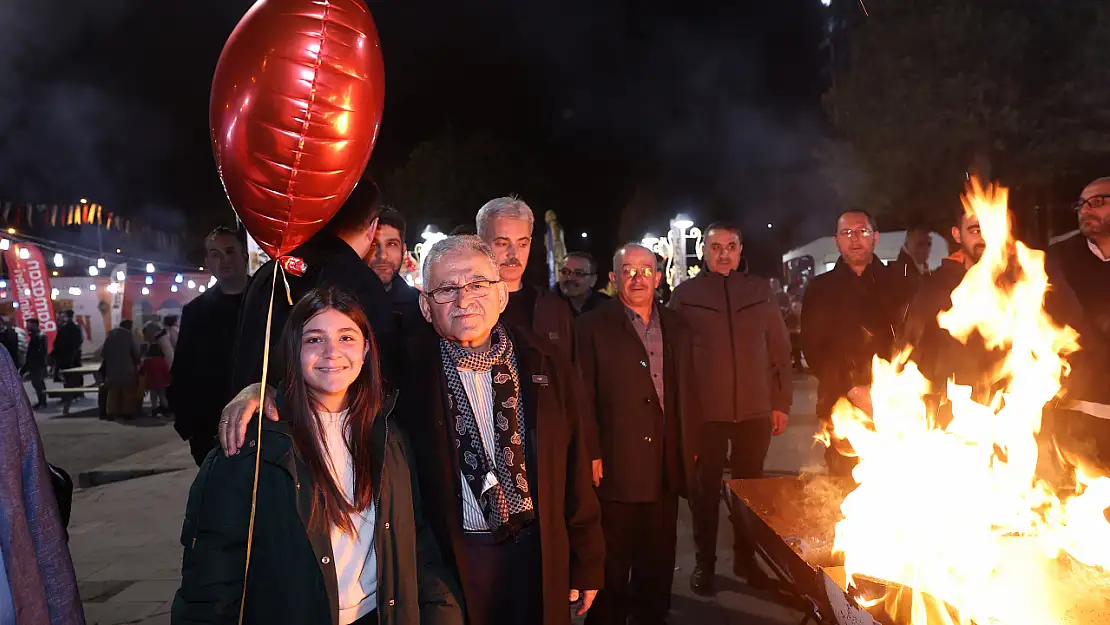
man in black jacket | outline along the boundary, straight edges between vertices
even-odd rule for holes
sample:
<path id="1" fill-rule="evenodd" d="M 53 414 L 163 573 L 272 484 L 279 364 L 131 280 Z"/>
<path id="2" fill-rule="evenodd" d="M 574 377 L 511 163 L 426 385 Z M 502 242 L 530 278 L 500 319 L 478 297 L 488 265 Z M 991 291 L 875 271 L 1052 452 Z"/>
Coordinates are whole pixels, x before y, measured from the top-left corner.
<path id="1" fill-rule="evenodd" d="M 232 384 L 234 353 L 241 304 L 248 285 L 248 257 L 243 237 L 236 231 L 227 227 L 217 227 L 205 239 L 205 265 L 217 280 L 216 284 L 185 305 L 180 322 L 180 331 L 171 369 L 171 383 L 167 392 L 175 417 L 174 427 L 181 437 L 189 443 L 191 453 L 198 467 L 215 444 L 217 425 L 222 408 L 234 395 L 237 389 Z"/>
<path id="2" fill-rule="evenodd" d="M 33 317 L 26 320 L 29 340 L 26 359 L 22 370 L 28 374 L 37 397 L 35 408 L 45 408 L 47 404 L 47 399 L 45 381 L 47 370 L 47 340 L 40 328 L 40 321 Z"/>
<path id="3" fill-rule="evenodd" d="M 272 295 L 273 315 L 270 336 L 271 366 L 285 321 L 291 309 L 290 300 L 295 304 L 308 291 L 321 286 L 338 286 L 355 295 L 371 323 L 381 354 L 384 375 L 389 379 L 395 378 L 396 372 L 389 370 L 395 362 L 395 342 L 390 301 L 382 283 L 364 260 L 374 244 L 380 206 L 380 194 L 373 180 L 363 178 L 336 214 L 320 232 L 288 256 L 304 261 L 305 267 L 300 276 L 295 269 L 284 272 L 290 291 L 288 297 L 281 276 L 274 283 L 275 260 L 268 261 L 256 273 L 245 295 L 239 326 L 239 337 L 236 346 L 233 386 L 240 389 L 261 381 L 268 311 L 271 301 L 271 288 L 277 291 Z M 270 367 L 270 379 L 277 380 L 281 374 Z"/>
<path id="4" fill-rule="evenodd" d="M 834 405 L 842 396 L 866 411 L 870 410 L 871 363 L 876 355 L 887 360 L 892 357 L 896 329 L 901 323 L 909 290 L 902 275 L 890 270 L 874 253 L 879 236 L 873 217 L 864 210 L 854 209 L 843 212 L 837 219 L 835 240 L 841 255 L 833 270 L 815 277 L 806 288 L 801 314 L 801 340 L 805 358 L 818 381 L 816 412 L 824 427 L 829 428 Z M 825 451 L 825 459 L 831 476 L 848 476 L 855 465 L 855 459 L 847 455 L 843 442 L 837 441 Z"/>
<path id="5" fill-rule="evenodd" d="M 639 244 L 628 244 L 617 250 L 610 279 L 617 288 L 618 298 L 580 316 L 576 324 L 577 362 L 582 378 L 586 410 L 583 423 L 601 510 L 606 547 L 605 585 L 587 619 L 587 624 L 624 623 L 630 614 L 638 625 L 662 625 L 669 611 L 676 551 L 678 498 L 689 495 L 694 474 L 694 445 L 698 410 L 691 333 L 678 313 L 654 303 L 654 291 L 662 276 L 656 271 L 654 253 Z"/>
<path id="6" fill-rule="evenodd" d="M 594 309 L 607 302 L 610 298 L 606 295 L 596 290 L 598 266 L 592 255 L 587 252 L 572 252 L 567 254 L 564 266 L 560 271 L 558 285 L 558 293 L 570 305 L 572 313 L 576 318 Z"/>
<path id="7" fill-rule="evenodd" d="M 1054 416 L 1060 427 L 1064 446 L 1080 447 L 1080 454 L 1104 471 L 1110 472 L 1110 385 L 1105 383 L 1106 372 L 1110 370 L 1110 178 L 1100 178 L 1086 186 L 1075 206 L 1079 223 L 1079 234 L 1050 246 L 1046 259 L 1050 277 L 1060 275 L 1074 293 L 1081 311 L 1083 329 L 1079 330 L 1081 351 L 1072 356 L 1073 374 L 1065 386 L 1070 392 L 1064 409 Z"/>
<path id="8" fill-rule="evenodd" d="M 418 304 L 419 290 L 409 285 L 401 274 L 401 269 L 407 252 L 406 237 L 407 225 L 404 217 L 397 209 L 385 208 L 379 215 L 375 239 L 367 259 L 368 264 L 380 280 L 390 299 L 394 321 L 395 332 L 402 336 L 409 333 L 425 323 L 421 315 Z"/>

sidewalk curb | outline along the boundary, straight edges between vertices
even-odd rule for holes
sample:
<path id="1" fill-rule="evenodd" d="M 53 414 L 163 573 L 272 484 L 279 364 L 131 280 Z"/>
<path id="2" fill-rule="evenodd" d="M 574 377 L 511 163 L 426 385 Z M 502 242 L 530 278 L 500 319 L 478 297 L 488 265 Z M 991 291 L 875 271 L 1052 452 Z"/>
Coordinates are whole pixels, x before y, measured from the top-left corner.
<path id="1" fill-rule="evenodd" d="M 155 469 L 143 469 L 95 470 L 79 473 L 77 481 L 77 487 L 82 489 L 95 487 L 160 474 L 182 471 L 185 468 L 157 468 Z"/>

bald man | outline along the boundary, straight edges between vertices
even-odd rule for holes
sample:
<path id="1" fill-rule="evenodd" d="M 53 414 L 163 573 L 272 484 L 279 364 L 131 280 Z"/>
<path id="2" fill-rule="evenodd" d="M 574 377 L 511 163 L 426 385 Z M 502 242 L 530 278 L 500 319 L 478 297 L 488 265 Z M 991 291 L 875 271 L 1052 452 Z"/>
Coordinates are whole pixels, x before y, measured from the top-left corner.
<path id="1" fill-rule="evenodd" d="M 588 451 L 593 461 L 593 477 L 601 507 L 606 549 L 605 584 L 587 618 L 587 625 L 623 624 L 630 615 L 637 624 L 662 625 L 669 611 L 676 550 L 678 498 L 689 494 L 694 474 L 694 420 L 700 416 L 694 386 L 693 335 L 679 313 L 656 304 L 655 291 L 661 279 L 653 252 L 637 244 L 626 244 L 615 254 L 610 280 L 616 287 L 617 297 L 580 316 L 576 327 L 578 366 L 584 382 L 585 406 L 583 425 Z"/>

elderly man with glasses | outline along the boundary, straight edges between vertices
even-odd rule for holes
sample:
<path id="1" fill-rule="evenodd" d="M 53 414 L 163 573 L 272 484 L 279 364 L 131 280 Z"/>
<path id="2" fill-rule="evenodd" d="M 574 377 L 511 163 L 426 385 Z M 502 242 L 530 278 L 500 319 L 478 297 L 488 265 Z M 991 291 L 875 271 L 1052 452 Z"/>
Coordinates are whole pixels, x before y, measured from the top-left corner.
<path id="1" fill-rule="evenodd" d="M 597 265 L 592 255 L 587 252 L 572 252 L 567 254 L 564 267 L 560 270 L 558 286 L 560 295 L 569 303 L 573 314 L 577 317 L 596 308 L 610 299 L 606 294 L 598 292 L 595 288 L 597 283 Z"/>

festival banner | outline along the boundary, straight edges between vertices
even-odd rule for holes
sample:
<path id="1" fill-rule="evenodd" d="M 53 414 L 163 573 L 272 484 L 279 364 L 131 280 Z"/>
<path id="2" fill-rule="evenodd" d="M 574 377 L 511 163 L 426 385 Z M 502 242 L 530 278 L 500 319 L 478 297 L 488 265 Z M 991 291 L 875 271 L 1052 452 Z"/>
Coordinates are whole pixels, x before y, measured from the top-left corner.
<path id="1" fill-rule="evenodd" d="M 111 271 L 110 276 L 111 284 L 115 287 L 111 292 L 111 316 L 110 320 L 111 324 L 110 329 L 118 328 L 122 320 L 122 312 L 124 300 L 126 281 L 126 275 L 127 263 L 122 263 L 115 266 Z"/>
<path id="2" fill-rule="evenodd" d="M 47 338 L 48 351 L 52 349 L 54 339 L 58 330 L 51 297 L 50 272 L 40 249 L 36 246 L 25 243 L 16 243 L 3 253 L 8 268 L 9 288 L 18 302 L 20 315 L 16 315 L 16 320 L 20 327 L 26 329 L 26 319 L 37 318 L 40 324 L 40 328 Z"/>

